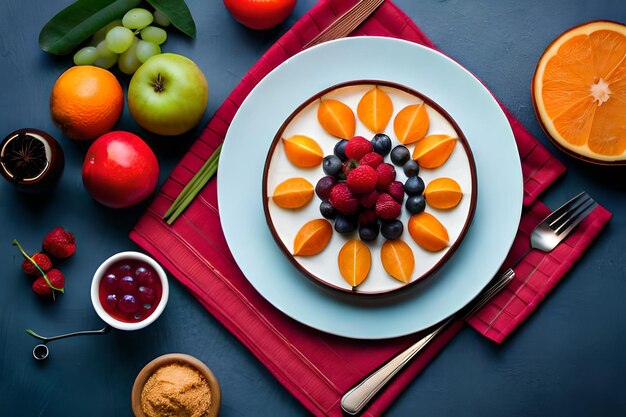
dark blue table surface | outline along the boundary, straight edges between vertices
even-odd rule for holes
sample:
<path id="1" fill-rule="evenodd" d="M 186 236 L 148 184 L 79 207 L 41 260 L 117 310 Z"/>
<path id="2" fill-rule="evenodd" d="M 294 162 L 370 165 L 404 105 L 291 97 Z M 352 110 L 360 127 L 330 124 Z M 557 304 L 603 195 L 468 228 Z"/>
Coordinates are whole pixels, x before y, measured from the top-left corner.
<path id="1" fill-rule="evenodd" d="M 127 236 L 148 203 L 124 210 L 110 210 L 94 202 L 83 189 L 80 170 L 86 147 L 63 136 L 51 123 L 47 101 L 54 81 L 70 65 L 71 57 L 55 58 L 38 49 L 38 32 L 48 19 L 71 1 L 67 0 L 35 1 L 5 0 L 0 3 L 0 137 L 20 127 L 40 128 L 56 136 L 64 148 L 67 165 L 55 193 L 45 199 L 28 198 L 14 191 L 8 183 L 0 181 L 0 399 L 0 416 L 130 416 L 130 390 L 137 372 L 154 357 L 171 352 L 184 352 L 200 358 L 214 371 L 223 389 L 222 416 L 293 416 L 309 414 L 240 343 L 195 301 L 178 282 L 172 279 L 170 301 L 162 317 L 150 327 L 136 332 L 113 332 L 106 336 L 69 339 L 51 344 L 51 357 L 44 363 L 35 362 L 30 353 L 36 341 L 23 331 L 26 326 L 47 335 L 102 326 L 88 299 L 91 276 L 101 261 L 115 252 L 137 248 Z M 540 141 L 569 167 L 567 174 L 545 193 L 544 200 L 553 207 L 584 189 L 615 214 L 601 236 L 534 314 L 500 347 L 467 329 L 454 339 L 388 410 L 389 416 L 539 416 L 626 415 L 623 377 L 626 373 L 626 250 L 626 170 L 585 165 L 562 155 L 548 141 L 535 118 L 530 97 L 530 81 L 537 61 L 546 45 L 565 29 L 589 20 L 610 19 L 626 23 L 626 5 L 623 0 L 488 1 L 400 0 L 395 1 L 440 48 L 479 77 Z M 199 30 L 195 42 L 172 32 L 163 50 L 187 55 L 198 63 L 210 83 L 210 99 L 202 126 L 263 52 L 316 2 L 301 0 L 287 21 L 272 31 L 252 32 L 233 21 L 220 0 L 187 0 Z M 37 249 L 45 232 L 59 224 L 74 232 L 79 246 L 76 255 L 62 265 L 68 290 L 55 304 L 37 300 L 20 268 L 21 257 L 10 242 L 16 237 L 29 249 Z M 139 129 L 126 110 L 116 128 L 138 132 L 154 146 L 161 166 L 161 184 L 202 128 L 174 140 L 155 137 Z M 125 89 L 129 78 L 120 77 Z"/>

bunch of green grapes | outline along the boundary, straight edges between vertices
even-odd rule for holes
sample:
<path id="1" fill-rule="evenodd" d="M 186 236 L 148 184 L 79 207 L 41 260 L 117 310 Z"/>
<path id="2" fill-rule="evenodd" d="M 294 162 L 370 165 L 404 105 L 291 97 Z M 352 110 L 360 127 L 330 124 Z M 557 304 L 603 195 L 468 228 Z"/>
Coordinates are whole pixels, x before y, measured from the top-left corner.
<path id="1" fill-rule="evenodd" d="M 117 20 L 100 29 L 93 35 L 90 46 L 86 46 L 77 51 L 73 58 L 75 65 L 93 65 L 108 69 L 117 64 L 121 72 L 131 75 L 150 57 L 161 53 L 160 45 L 166 41 L 167 37 L 166 31 L 160 27 L 154 26 L 153 22 L 163 27 L 169 26 L 170 22 L 166 16 L 157 11 L 153 13 L 143 8 L 135 8 L 128 11 L 121 20 Z"/>

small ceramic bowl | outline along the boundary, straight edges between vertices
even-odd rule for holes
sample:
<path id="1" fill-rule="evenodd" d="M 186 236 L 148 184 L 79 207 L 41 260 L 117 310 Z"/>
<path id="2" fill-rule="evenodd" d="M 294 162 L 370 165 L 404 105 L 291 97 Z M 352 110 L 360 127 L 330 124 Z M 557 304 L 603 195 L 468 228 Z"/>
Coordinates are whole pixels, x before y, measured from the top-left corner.
<path id="1" fill-rule="evenodd" d="M 207 417 L 216 417 L 219 413 L 221 402 L 221 393 L 220 386 L 216 378 L 210 369 L 205 364 L 195 357 L 186 354 L 178 353 L 173 353 L 160 356 L 148 363 L 139 373 L 136 378 L 132 388 L 131 399 L 133 413 L 137 417 L 146 417 L 141 405 L 141 395 L 145 384 L 150 376 L 158 369 L 164 366 L 174 363 L 182 363 L 190 366 L 198 371 L 207 380 L 211 393 L 211 406 Z"/>
<path id="2" fill-rule="evenodd" d="M 160 315 L 163 311 L 167 303 L 169 295 L 169 288 L 167 276 L 162 267 L 152 258 L 140 252 L 128 251 L 115 254 L 103 262 L 98 268 L 93 276 L 91 288 L 91 298 L 94 309 L 100 318 L 108 324 L 116 329 L 129 331 L 141 329 L 153 323 Z M 103 307 L 99 297 L 99 285 L 107 270 L 115 263 L 123 260 L 140 261 L 149 265 L 155 270 L 162 285 L 162 294 L 159 302 L 152 313 L 144 319 L 138 322 L 129 323 L 121 321 L 111 316 Z"/>

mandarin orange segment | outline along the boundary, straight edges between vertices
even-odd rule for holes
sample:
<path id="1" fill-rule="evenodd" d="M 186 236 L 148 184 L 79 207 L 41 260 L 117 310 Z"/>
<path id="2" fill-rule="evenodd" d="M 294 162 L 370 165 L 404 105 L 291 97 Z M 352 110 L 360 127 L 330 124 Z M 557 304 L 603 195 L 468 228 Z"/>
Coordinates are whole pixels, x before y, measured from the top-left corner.
<path id="1" fill-rule="evenodd" d="M 428 183 L 424 191 L 424 197 L 429 205 L 434 208 L 444 210 L 450 209 L 456 207 L 460 202 L 463 196 L 463 193 L 459 184 L 455 180 L 445 177 L 435 179 Z"/>
<path id="2" fill-rule="evenodd" d="M 436 168 L 444 164 L 450 156 L 457 142 L 457 138 L 442 134 L 428 135 L 420 141 L 416 143 L 412 156 L 419 164 L 422 167 L 430 169 Z"/>
<path id="3" fill-rule="evenodd" d="M 401 110 L 396 116 L 394 120 L 394 131 L 397 138 L 402 144 L 409 144 L 417 141 L 423 138 L 427 133 L 429 126 L 429 117 L 424 103 L 409 105 Z"/>
<path id="4" fill-rule="evenodd" d="M 365 280 L 369 272 L 371 265 L 371 254 L 369 248 L 359 240 L 353 239 L 345 243 L 338 254 L 338 263 L 340 272 L 342 276 L 354 289 Z"/>
<path id="5" fill-rule="evenodd" d="M 370 90 L 362 97 L 357 106 L 357 114 L 360 120 L 368 129 L 374 133 L 382 133 L 385 129 L 393 114 L 393 104 L 388 94 L 387 94 L 377 86 Z"/>
<path id="6" fill-rule="evenodd" d="M 539 62 L 533 80 L 533 95 L 536 112 L 545 130 L 552 139 L 567 150 L 597 162 L 621 162 L 626 160 L 626 125 L 623 121 L 626 113 L 626 25 L 604 21 L 595 21 L 573 28 L 559 36 L 546 50 Z"/>
<path id="7" fill-rule="evenodd" d="M 323 251 L 330 241 L 333 231 L 331 224 L 326 219 L 314 219 L 303 225 L 294 238 L 294 245 L 293 254 L 296 256 L 311 256 L 316 255 Z"/>
<path id="8" fill-rule="evenodd" d="M 408 223 L 408 229 L 411 236 L 418 245 L 427 251 L 436 252 L 441 250 L 448 246 L 449 240 L 449 236 L 446 228 L 431 214 L 427 212 L 423 212 L 410 216 Z"/>
<path id="9" fill-rule="evenodd" d="M 323 159 L 323 151 L 319 144 L 313 139 L 307 136 L 301 135 L 296 135 L 289 138 L 282 138 L 285 152 L 288 159 L 291 163 L 298 167 L 305 168 L 315 167 L 321 163 Z"/>
<path id="10" fill-rule="evenodd" d="M 386 272 L 394 278 L 401 282 L 405 283 L 409 283 L 414 269 L 415 261 L 413 252 L 409 246 L 403 241 L 399 239 L 392 240 L 388 240 L 381 246 L 381 262 Z"/>
<path id="11" fill-rule="evenodd" d="M 314 186 L 304 178 L 296 177 L 285 180 L 276 187 L 272 196 L 273 201 L 281 208 L 292 209 L 301 208 L 312 200 L 314 193 Z"/>
<path id="12" fill-rule="evenodd" d="M 356 125 L 356 120 L 353 111 L 345 104 L 337 100 L 331 99 L 322 99 L 318 108 L 317 117 L 320 124 L 326 132 L 336 137 L 349 140 L 354 136 Z"/>

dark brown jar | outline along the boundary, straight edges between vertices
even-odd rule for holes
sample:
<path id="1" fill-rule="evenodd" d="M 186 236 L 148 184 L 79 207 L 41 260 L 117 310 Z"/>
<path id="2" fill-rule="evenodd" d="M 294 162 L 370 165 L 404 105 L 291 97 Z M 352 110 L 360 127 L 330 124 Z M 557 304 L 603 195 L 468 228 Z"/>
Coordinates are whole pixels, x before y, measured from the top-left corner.
<path id="1" fill-rule="evenodd" d="M 22 191 L 37 193 L 50 190 L 60 178 L 64 168 L 64 153 L 57 141 L 47 133 L 36 129 L 27 128 L 17 130 L 6 137 L 0 145 L 0 174 Z"/>

